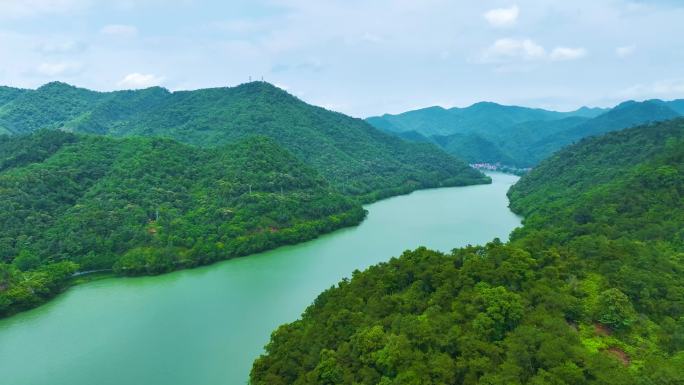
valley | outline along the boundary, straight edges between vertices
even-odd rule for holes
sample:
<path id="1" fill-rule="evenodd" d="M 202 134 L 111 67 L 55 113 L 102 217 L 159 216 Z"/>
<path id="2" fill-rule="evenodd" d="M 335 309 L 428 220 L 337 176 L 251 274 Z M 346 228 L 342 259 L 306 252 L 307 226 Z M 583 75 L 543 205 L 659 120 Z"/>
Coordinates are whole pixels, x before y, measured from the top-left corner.
<path id="1" fill-rule="evenodd" d="M 365 383 L 554 384 L 676 384 L 684 371 L 683 337 L 684 237 L 684 118 L 638 127 L 583 140 L 558 152 L 512 186 L 508 193 L 513 211 L 525 216 L 522 226 L 514 230 L 508 243 L 495 240 L 483 246 L 469 246 L 446 252 L 420 248 L 404 253 L 400 258 L 379 264 L 322 293 L 300 319 L 277 329 L 261 358 L 255 362 L 251 374 L 251 384 Z"/>
<path id="2" fill-rule="evenodd" d="M 4 0 L 0 2 L 0 249 L 0 385 L 684 385 L 684 38 L 684 2 L 669 0 L 351 1 L 252 0 L 246 1 Z"/>
<path id="3" fill-rule="evenodd" d="M 506 191 L 518 178 L 502 174 L 490 174 L 494 183 L 487 185 L 426 190 L 366 205 L 369 217 L 358 226 L 340 230 L 314 240 L 208 266 L 153 277 L 115 278 L 100 280 L 74 287 L 48 304 L 0 321 L 0 370 L 6 383 L 36 385 L 62 383 L 75 385 L 137 383 L 192 384 L 245 383 L 253 360 L 261 354 L 272 330 L 282 323 L 294 321 L 320 292 L 368 267 L 421 245 L 447 251 L 454 246 L 486 242 L 496 237 L 504 239 L 521 220 L 507 209 Z"/>

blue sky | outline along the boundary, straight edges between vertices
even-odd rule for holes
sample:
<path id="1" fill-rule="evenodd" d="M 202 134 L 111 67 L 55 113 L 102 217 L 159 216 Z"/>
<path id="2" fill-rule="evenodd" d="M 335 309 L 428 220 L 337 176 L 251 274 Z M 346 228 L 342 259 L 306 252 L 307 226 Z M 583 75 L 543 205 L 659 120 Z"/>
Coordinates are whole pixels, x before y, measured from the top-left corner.
<path id="1" fill-rule="evenodd" d="M 388 112 L 393 113 L 432 105 L 465 106 L 482 100 L 566 110 L 584 105 L 609 106 L 627 99 L 684 98 L 684 1 L 573 0 L 464 1 L 454 0 L 235 0 L 221 1 L 193 0 L 0 0 L 0 84 L 32 88 L 55 79 L 97 90 L 136 88 L 158 85 L 174 90 L 233 85 L 263 77 L 306 101 L 360 117 Z"/>

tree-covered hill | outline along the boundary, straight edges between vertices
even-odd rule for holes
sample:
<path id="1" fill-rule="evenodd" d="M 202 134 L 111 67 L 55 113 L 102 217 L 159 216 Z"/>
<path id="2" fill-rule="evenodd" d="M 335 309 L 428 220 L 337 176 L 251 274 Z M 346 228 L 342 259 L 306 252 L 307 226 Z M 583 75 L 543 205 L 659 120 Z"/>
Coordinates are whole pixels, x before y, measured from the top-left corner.
<path id="1" fill-rule="evenodd" d="M 378 130 L 363 121 L 307 104 L 284 91 L 265 82 L 253 82 L 235 87 L 173 92 L 160 88 L 152 88 L 138 91 L 96 92 L 74 87 L 63 83 L 50 83 L 36 90 L 0 90 L 0 102 L 7 100 L 0 108 L 0 131 L 13 134 L 27 133 L 43 128 L 57 128 L 68 131 L 116 136 L 144 136 L 167 137 L 184 143 L 206 147 L 214 147 L 257 135 L 269 137 L 319 172 L 334 186 L 344 193 L 360 197 L 368 201 L 421 188 L 486 183 L 488 179 L 462 162 L 430 145 L 410 143 Z"/>
<path id="2" fill-rule="evenodd" d="M 503 152 L 500 147 L 490 141 L 475 133 L 461 134 L 456 133 L 448 136 L 434 136 L 430 138 L 447 152 L 473 163 L 500 163 L 509 165 L 513 165 L 517 163 L 514 159 Z"/>
<path id="3" fill-rule="evenodd" d="M 447 152 L 471 163 L 487 162 L 522 167 L 532 167 L 558 150 L 583 138 L 636 126 L 644 123 L 669 120 L 681 116 L 684 110 L 682 100 L 667 102 L 659 100 L 649 100 L 642 102 L 629 101 L 621 104 L 610 110 L 585 108 L 565 113 L 486 103 L 480 103 L 464 109 L 449 109 L 433 108 L 367 119 L 370 123 L 381 129 L 396 134 L 410 129 L 435 140 Z"/>
<path id="4" fill-rule="evenodd" d="M 117 139 L 100 136 L 83 136 L 56 130 L 46 130 L 26 136 L 0 137 L 0 311 L 0 315 L 35 306 L 61 290 L 75 271 L 111 269 L 120 274 L 156 274 L 249 254 L 282 245 L 300 242 L 341 227 L 357 224 L 364 218 L 365 213 L 358 201 L 338 193 L 319 174 L 268 138 L 254 137 L 211 149 L 202 149 L 161 138 L 137 138 Z"/>
<path id="5" fill-rule="evenodd" d="M 565 113 L 553 111 L 515 106 L 508 106 L 490 102 L 481 102 L 465 108 L 456 108 L 445 109 L 441 107 L 432 107 L 411 111 L 396 115 L 386 114 L 382 116 L 368 118 L 367 121 L 379 128 L 392 132 L 416 131 L 426 136 L 440 135 L 445 136 L 456 134 L 491 132 L 499 132 L 517 124 L 533 121 L 550 121 L 572 116 L 594 117 L 602 112 L 602 110 L 585 108 L 572 112 Z"/>
<path id="6" fill-rule="evenodd" d="M 527 175 L 509 192 L 513 209 L 526 216 L 523 227 L 513 232 L 510 242 L 467 247 L 445 254 L 421 248 L 359 273 L 321 294 L 298 321 L 276 329 L 264 355 L 253 364 L 251 384 L 488 384 L 492 385 L 541 384 L 575 385 L 590 384 L 681 384 L 684 371 L 684 144 L 684 118 L 590 138 L 559 152 Z"/>
<path id="7" fill-rule="evenodd" d="M 1 107 L 10 101 L 13 100 L 26 91 L 26 90 L 15 88 L 4 86 L 0 86 L 0 107 Z"/>
<path id="8" fill-rule="evenodd" d="M 513 210 L 527 216 L 538 207 L 546 207 L 557 204 L 562 197 L 575 196 L 597 184 L 602 185 L 623 176 L 630 168 L 656 157 L 684 140 L 684 119 L 678 119 L 667 122 L 656 123 L 615 132 L 608 135 L 585 139 L 574 145 L 560 151 L 541 163 L 535 170 L 517 183 L 510 191 L 511 205 Z"/>

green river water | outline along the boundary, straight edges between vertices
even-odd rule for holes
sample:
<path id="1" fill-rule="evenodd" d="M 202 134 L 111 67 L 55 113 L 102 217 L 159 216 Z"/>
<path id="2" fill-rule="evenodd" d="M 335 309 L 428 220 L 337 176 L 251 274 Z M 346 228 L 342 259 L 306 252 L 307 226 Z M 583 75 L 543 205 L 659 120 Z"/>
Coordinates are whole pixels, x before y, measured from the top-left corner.
<path id="1" fill-rule="evenodd" d="M 468 244 L 481 244 L 498 237 L 504 240 L 521 221 L 507 209 L 506 191 L 519 178 L 494 172 L 492 185 L 425 190 L 368 205 L 369 217 L 359 226 L 338 231 L 309 242 L 199 268 L 153 277 L 104 279 L 75 287 L 42 307 L 0 321 L 0 385 L 224 385 L 246 384 L 252 361 L 263 351 L 271 333 L 278 325 L 295 320 L 318 294 L 352 272 L 401 254 L 404 250 L 424 246 L 445 251 Z"/>

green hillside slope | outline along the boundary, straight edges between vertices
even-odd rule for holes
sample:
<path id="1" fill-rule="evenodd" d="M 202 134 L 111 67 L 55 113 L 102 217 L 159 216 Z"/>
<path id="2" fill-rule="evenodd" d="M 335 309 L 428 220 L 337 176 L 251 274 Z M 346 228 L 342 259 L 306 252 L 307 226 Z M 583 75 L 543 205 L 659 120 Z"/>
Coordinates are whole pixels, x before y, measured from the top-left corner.
<path id="1" fill-rule="evenodd" d="M 488 179 L 462 162 L 431 146 L 409 143 L 374 128 L 364 121 L 309 105 L 280 89 L 264 82 L 253 82 L 236 87 L 175 92 L 171 93 L 161 88 L 103 93 L 73 87 L 63 83 L 50 83 L 36 90 L 24 91 L 0 108 L 0 129 L 14 134 L 31 132 L 41 128 L 58 128 L 69 131 L 120 136 L 143 136 L 168 137 L 184 143 L 206 147 L 212 147 L 233 142 L 256 135 L 269 137 L 319 172 L 334 186 L 344 193 L 357 196 L 367 201 L 411 191 L 419 188 L 486 183 Z"/>
<path id="2" fill-rule="evenodd" d="M 499 162 L 504 164 L 515 165 L 516 161 L 505 153 L 500 146 L 488 140 L 477 134 L 471 133 L 469 134 L 454 134 L 447 136 L 433 136 L 432 139 L 448 153 L 462 158 L 470 163 L 495 163 Z"/>
<path id="3" fill-rule="evenodd" d="M 420 248 L 360 273 L 321 294 L 298 321 L 276 329 L 264 355 L 253 364 L 251 384 L 577 384 L 679 384 L 684 372 L 684 162 L 684 120 L 677 120 L 587 139 L 556 154 L 526 176 L 510 192 L 513 208 L 526 216 L 523 227 L 515 231 L 508 245 L 495 241 L 485 246 L 459 248 L 448 255 Z"/>
<path id="4" fill-rule="evenodd" d="M 382 116 L 367 118 L 368 122 L 383 130 L 396 132 L 415 131 L 427 136 L 439 135 L 444 136 L 455 134 L 491 132 L 498 132 L 516 124 L 531 121 L 556 120 L 571 116 L 591 116 L 597 111 L 585 108 L 573 113 L 566 113 L 515 106 L 507 106 L 489 102 L 481 102 L 465 108 L 457 108 L 445 109 L 441 107 L 431 107 L 395 115 L 386 114 Z"/>
<path id="5" fill-rule="evenodd" d="M 97 136 L 83 136 L 57 131 L 40 131 L 28 137 L 0 138 L 0 304 L 0 315 L 34 306 L 58 292 L 74 271 L 109 269 L 121 274 L 155 274 L 249 254 L 282 245 L 304 241 L 334 229 L 359 223 L 366 214 L 358 202 L 337 192 L 318 174 L 268 138 L 256 137 L 212 149 L 202 149 L 159 138 L 115 139 Z"/>
<path id="6" fill-rule="evenodd" d="M 451 132 L 451 140 L 436 140 L 444 150 L 471 163 L 487 162 L 523 167 L 532 167 L 556 151 L 585 137 L 594 136 L 646 123 L 669 120 L 680 116 L 681 100 L 666 102 L 658 100 L 650 100 L 642 102 L 625 102 L 610 110 L 583 108 L 576 111 L 564 113 L 499 105 L 491 103 L 480 103 L 465 109 L 446 110 L 442 109 L 426 109 L 393 116 L 388 115 L 378 118 L 369 118 L 369 122 L 389 132 L 402 132 L 406 129 L 414 129 L 425 135 L 435 135 L 434 132 Z M 481 140 L 473 141 L 473 135 L 477 135 Z"/>

